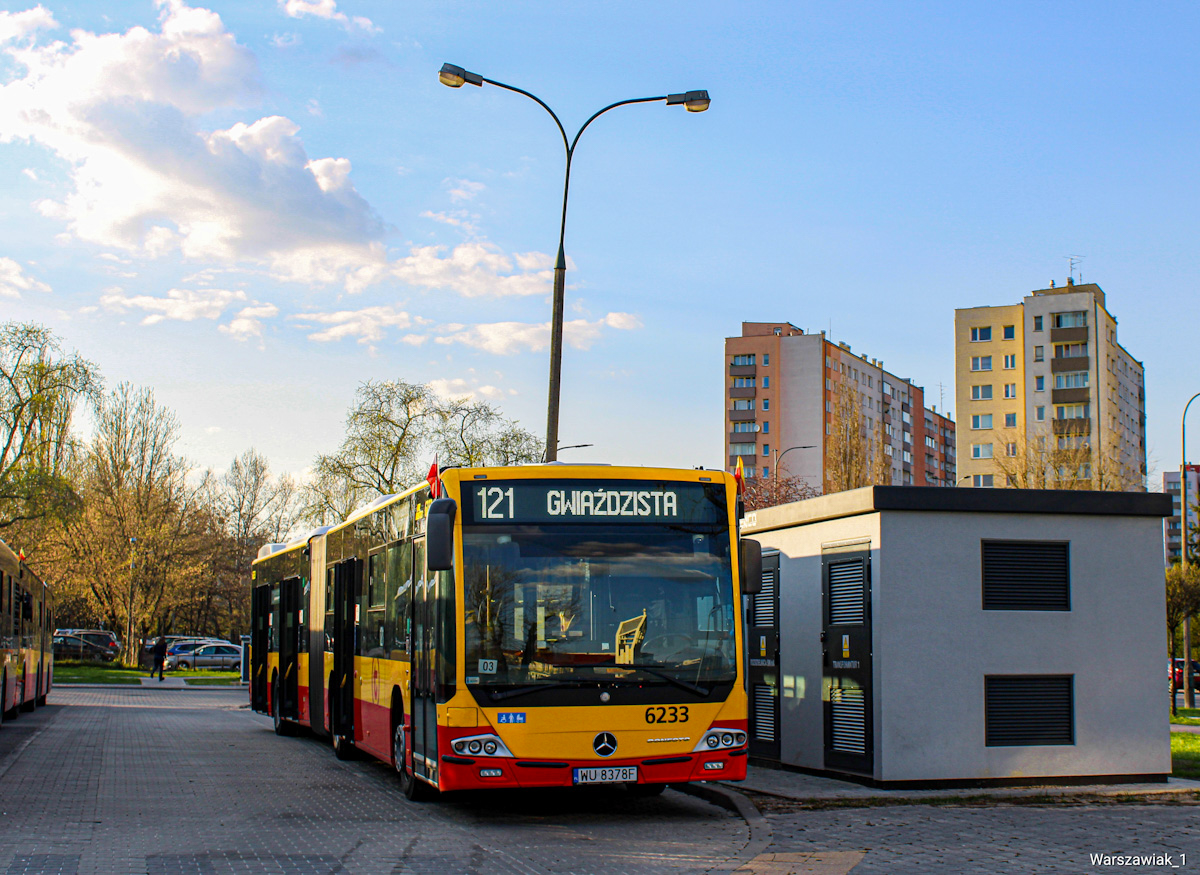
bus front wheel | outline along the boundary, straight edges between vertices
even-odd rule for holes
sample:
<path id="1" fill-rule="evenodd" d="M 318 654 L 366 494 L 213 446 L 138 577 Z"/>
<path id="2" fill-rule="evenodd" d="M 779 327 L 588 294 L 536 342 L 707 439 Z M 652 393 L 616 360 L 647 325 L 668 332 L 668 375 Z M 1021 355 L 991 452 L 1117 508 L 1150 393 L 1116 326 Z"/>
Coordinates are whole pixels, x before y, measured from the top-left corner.
<path id="1" fill-rule="evenodd" d="M 400 780 L 401 790 L 408 800 L 419 801 L 429 797 L 429 790 L 428 785 L 421 781 L 407 768 L 406 759 L 406 745 L 403 721 L 399 721 L 394 728 L 393 735 L 393 756 L 395 768 Z"/>
<path id="2" fill-rule="evenodd" d="M 277 678 L 273 685 L 272 692 L 272 709 L 273 725 L 275 733 L 280 736 L 289 736 L 294 734 L 294 728 L 291 722 L 283 719 L 280 696 L 280 686 Z"/>

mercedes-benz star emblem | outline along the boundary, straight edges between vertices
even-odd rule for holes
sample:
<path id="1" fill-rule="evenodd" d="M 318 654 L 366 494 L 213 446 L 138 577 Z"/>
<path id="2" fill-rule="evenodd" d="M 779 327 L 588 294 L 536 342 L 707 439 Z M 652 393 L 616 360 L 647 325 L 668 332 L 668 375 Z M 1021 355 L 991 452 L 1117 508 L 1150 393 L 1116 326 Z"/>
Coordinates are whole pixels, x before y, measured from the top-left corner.
<path id="1" fill-rule="evenodd" d="M 612 755 L 617 749 L 617 741 L 614 735 L 608 732 L 601 732 L 594 738 L 593 745 L 594 750 L 599 756 L 608 757 Z"/>

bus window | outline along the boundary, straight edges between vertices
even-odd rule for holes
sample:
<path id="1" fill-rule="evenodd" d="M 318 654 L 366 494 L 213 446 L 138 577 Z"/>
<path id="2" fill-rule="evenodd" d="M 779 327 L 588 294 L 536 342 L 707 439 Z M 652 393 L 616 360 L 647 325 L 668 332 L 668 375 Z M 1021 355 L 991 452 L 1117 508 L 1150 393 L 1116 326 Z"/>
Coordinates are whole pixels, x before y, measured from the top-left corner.
<path id="1" fill-rule="evenodd" d="M 400 540 L 387 547 L 388 581 L 388 593 L 386 609 L 385 629 L 390 642 L 389 649 L 393 658 L 409 654 L 409 641 L 411 633 L 411 607 L 413 586 L 411 553 L 412 545 L 411 540 Z"/>
<path id="2" fill-rule="evenodd" d="M 387 579 L 386 553 L 381 549 L 369 554 L 366 571 L 367 579 L 366 610 L 363 612 L 359 638 L 359 651 L 361 656 L 370 657 L 381 657 L 386 655 L 387 639 L 385 624 L 385 598 Z"/>

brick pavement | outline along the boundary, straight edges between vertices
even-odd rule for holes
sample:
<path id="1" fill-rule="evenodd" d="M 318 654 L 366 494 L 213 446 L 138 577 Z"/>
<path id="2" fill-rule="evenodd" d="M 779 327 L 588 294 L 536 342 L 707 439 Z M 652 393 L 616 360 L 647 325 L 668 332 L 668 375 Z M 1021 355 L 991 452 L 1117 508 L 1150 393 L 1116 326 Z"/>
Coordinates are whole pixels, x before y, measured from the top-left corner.
<path id="1" fill-rule="evenodd" d="M 620 791 L 506 792 L 459 797 L 432 804 L 413 804 L 402 798 L 392 770 L 373 761 L 339 762 L 317 738 L 276 738 L 267 719 L 247 711 L 244 689 L 176 690 L 140 687 L 55 689 L 50 706 L 1 729 L 0 736 L 26 721 L 39 726 L 12 753 L 7 771 L 0 779 L 0 874 L 61 875 L 224 873 L 489 873 L 677 873 L 736 869 L 750 836 L 744 820 L 705 801 L 671 791 L 656 799 L 637 800 Z"/>

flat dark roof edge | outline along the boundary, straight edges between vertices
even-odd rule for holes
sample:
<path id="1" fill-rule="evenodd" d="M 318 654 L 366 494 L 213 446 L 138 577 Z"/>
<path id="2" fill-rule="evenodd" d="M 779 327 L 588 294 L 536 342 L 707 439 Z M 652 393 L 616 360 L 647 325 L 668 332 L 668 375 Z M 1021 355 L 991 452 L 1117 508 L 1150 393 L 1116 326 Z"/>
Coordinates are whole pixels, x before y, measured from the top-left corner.
<path id="1" fill-rule="evenodd" d="M 809 499 L 758 511 L 753 525 L 744 527 L 747 532 L 761 532 L 794 525 L 881 511 L 951 512 L 966 513 L 1004 513 L 1168 517 L 1173 513 L 1173 500 L 1170 495 L 1159 493 L 1058 490 L 999 489 L 907 486 L 873 486 Z"/>

